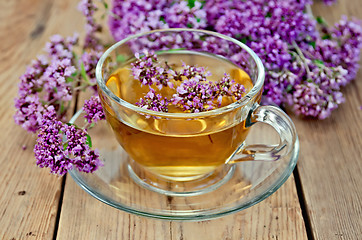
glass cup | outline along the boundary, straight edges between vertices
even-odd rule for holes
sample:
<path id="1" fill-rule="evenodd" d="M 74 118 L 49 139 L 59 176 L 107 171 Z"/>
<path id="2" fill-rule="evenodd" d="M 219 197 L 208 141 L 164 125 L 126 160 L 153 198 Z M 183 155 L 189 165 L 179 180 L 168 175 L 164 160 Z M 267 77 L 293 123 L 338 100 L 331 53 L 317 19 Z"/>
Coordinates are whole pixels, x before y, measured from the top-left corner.
<path id="1" fill-rule="evenodd" d="M 217 33 L 203 30 L 187 29 L 164 29 L 137 34 L 118 42 L 109 48 L 99 60 L 96 70 L 96 74 L 99 94 L 107 120 L 121 146 L 129 155 L 128 171 L 131 177 L 139 184 L 151 190 L 171 195 L 195 195 L 210 191 L 224 184 L 232 175 L 236 163 L 246 161 L 276 161 L 290 153 L 297 139 L 295 127 L 291 120 L 283 111 L 276 107 L 259 105 L 262 94 L 265 75 L 263 64 L 256 54 L 248 47 L 239 41 L 227 36 Z M 246 94 L 240 100 L 213 110 L 195 113 L 169 112 L 157 112 L 136 106 L 128 101 L 139 89 L 131 80 L 130 63 L 135 61 L 135 52 L 141 53 L 145 51 L 153 51 L 170 65 L 178 66 L 182 63 L 206 67 L 214 76 L 222 76 L 226 71 L 232 78 L 242 82 L 246 89 Z M 259 122 L 267 124 L 274 128 L 280 138 L 279 143 L 274 145 L 258 144 L 246 145 L 245 141 L 252 125 Z M 116 75 L 117 79 L 112 83 L 108 82 Z"/>

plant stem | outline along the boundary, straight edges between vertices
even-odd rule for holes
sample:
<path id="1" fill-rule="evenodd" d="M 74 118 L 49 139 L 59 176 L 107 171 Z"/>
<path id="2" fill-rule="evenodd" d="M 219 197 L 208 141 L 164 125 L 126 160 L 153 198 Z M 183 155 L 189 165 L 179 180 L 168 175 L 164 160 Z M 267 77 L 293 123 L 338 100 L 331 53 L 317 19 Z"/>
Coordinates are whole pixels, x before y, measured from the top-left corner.
<path id="1" fill-rule="evenodd" d="M 302 60 L 302 62 L 306 70 L 307 74 L 310 79 L 311 76 L 311 72 L 308 65 L 307 61 L 304 55 L 299 47 L 295 41 L 292 42 L 293 46 L 301 60 Z"/>

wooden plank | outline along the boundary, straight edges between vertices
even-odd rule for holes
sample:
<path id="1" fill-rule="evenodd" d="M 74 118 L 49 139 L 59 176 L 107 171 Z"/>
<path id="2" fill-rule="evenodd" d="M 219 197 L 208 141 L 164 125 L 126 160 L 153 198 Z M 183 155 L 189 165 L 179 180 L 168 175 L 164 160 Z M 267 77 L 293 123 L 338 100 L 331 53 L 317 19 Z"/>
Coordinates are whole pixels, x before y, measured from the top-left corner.
<path id="1" fill-rule="evenodd" d="M 300 209 L 298 199 L 295 189 L 294 177 L 292 175 L 283 186 L 269 198 L 258 204 L 250 208 L 235 214 L 218 219 L 201 222 L 171 222 L 173 239 L 222 239 L 226 240 L 239 239 L 307 239 L 303 218 Z"/>
<path id="2" fill-rule="evenodd" d="M 292 177 L 275 193 L 270 197 L 264 201 L 248 209 L 241 212 L 217 219 L 205 221 L 191 222 L 186 222 L 157 220 L 141 217 L 126 213 L 106 205 L 93 198 L 83 191 L 68 175 L 66 183 L 57 239 L 147 239 L 153 240 L 174 239 L 279 239 L 307 239 L 303 220 L 295 188 L 294 178 Z M 155 201 L 154 199 L 150 199 L 145 196 L 146 201 Z"/>
<path id="3" fill-rule="evenodd" d="M 347 101 L 332 114 L 331 118 L 322 121 L 302 120 L 297 118 L 293 118 L 298 130 L 302 149 L 298 165 L 298 169 L 305 198 L 313 235 L 315 239 L 360 239 L 362 235 L 362 174 L 362 152 L 361 148 L 362 142 L 362 112 L 360 108 L 362 101 L 361 95 L 362 87 L 362 72 L 360 70 L 356 80 L 343 91 Z M 343 13 L 349 17 L 354 16 L 362 19 L 362 2 L 358 0 L 339 0 L 337 5 L 326 7 L 319 3 L 313 7 L 314 14 L 323 16 L 330 23 L 335 23 Z"/>
<path id="4" fill-rule="evenodd" d="M 0 176 L 0 190 L 1 194 L 0 201 L 0 239 L 23 239 L 28 238 L 49 239 L 53 237 L 58 207 L 59 197 L 61 193 L 61 179 L 49 174 L 47 170 L 39 169 L 36 165 L 32 150 L 35 142 L 35 136 L 27 133 L 13 122 L 14 106 L 14 98 L 17 94 L 18 77 L 25 71 L 25 67 L 34 57 L 40 53 L 50 35 L 57 33 L 64 34 L 72 34 L 74 30 L 83 28 L 81 23 L 73 23 L 70 16 L 79 14 L 76 9 L 77 1 L 59 1 L 45 0 L 29 1 L 25 0 L 13 1 L 1 0 L 0 5 L 0 37 L 1 41 L 0 48 L 1 55 L 0 60 L 0 96 L 0 129 L 1 133 L 0 148 L 1 155 L 0 160 L 0 165 L 2 169 Z M 26 146 L 26 150 L 22 150 L 22 145 Z"/>

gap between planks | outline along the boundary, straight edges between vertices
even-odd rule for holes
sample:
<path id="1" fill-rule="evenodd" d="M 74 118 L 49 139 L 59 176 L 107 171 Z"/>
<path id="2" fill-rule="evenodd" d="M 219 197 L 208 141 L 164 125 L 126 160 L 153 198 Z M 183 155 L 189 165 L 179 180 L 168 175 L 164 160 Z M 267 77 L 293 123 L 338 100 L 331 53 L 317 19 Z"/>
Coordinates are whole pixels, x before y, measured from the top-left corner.
<path id="1" fill-rule="evenodd" d="M 296 190 L 303 219 L 304 222 L 307 235 L 307 238 L 310 240 L 315 240 L 315 238 L 313 234 L 312 225 L 311 226 L 310 216 L 308 215 L 308 211 L 306 201 L 304 194 L 303 187 L 301 183 L 301 181 L 298 168 L 298 164 L 297 164 L 293 172 L 294 179 Z"/>

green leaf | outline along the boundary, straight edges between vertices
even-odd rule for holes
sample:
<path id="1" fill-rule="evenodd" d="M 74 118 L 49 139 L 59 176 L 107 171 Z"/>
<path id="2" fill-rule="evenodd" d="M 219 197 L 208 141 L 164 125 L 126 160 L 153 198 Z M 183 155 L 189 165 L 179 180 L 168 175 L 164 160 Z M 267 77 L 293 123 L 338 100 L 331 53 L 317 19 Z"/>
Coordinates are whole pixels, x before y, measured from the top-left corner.
<path id="1" fill-rule="evenodd" d="M 190 28 L 194 27 L 193 26 L 191 23 L 187 23 L 187 27 Z"/>
<path id="2" fill-rule="evenodd" d="M 82 77 L 87 84 L 92 85 L 90 82 L 86 73 L 84 64 L 82 61 L 81 66 L 81 71 L 80 73 Z"/>
<path id="3" fill-rule="evenodd" d="M 235 36 L 233 36 L 237 39 L 240 39 L 241 38 L 241 34 L 235 34 Z"/>
<path id="4" fill-rule="evenodd" d="M 63 113 L 65 111 L 65 107 L 63 101 L 61 103 L 60 109 L 60 113 Z"/>
<path id="5" fill-rule="evenodd" d="M 195 1 L 197 0 L 188 0 L 188 4 L 189 8 L 193 8 L 195 5 Z"/>
<path id="6" fill-rule="evenodd" d="M 116 60 L 118 63 L 121 63 L 126 61 L 126 57 L 123 55 L 117 55 Z"/>
<path id="7" fill-rule="evenodd" d="M 318 16 L 316 18 L 317 23 L 323 25 L 327 25 L 326 21 L 322 18 L 323 17 Z"/>
<path id="8" fill-rule="evenodd" d="M 164 16 L 160 16 L 159 20 L 164 23 L 166 23 Z"/>
<path id="9" fill-rule="evenodd" d="M 92 148 L 92 143 L 91 138 L 89 134 L 87 134 L 86 137 L 87 137 L 86 142 L 87 145 L 91 148 Z"/>
<path id="10" fill-rule="evenodd" d="M 330 34 L 326 34 L 321 37 L 323 40 L 327 39 L 331 39 L 331 35 Z"/>
<path id="11" fill-rule="evenodd" d="M 63 146 L 63 147 L 64 152 L 67 148 L 69 144 L 67 141 Z"/>
<path id="12" fill-rule="evenodd" d="M 319 59 L 316 59 L 312 61 L 317 65 L 321 65 L 325 66 L 324 62 L 323 61 Z"/>
<path id="13" fill-rule="evenodd" d="M 203 9 L 206 2 L 206 0 L 200 0 L 198 1 L 202 4 L 201 5 L 200 9 Z"/>
<path id="14" fill-rule="evenodd" d="M 164 50 L 156 51 L 156 54 L 160 54 L 165 53 L 175 52 L 187 49 L 185 48 L 178 48 L 174 49 Z"/>
<path id="15" fill-rule="evenodd" d="M 293 86 L 290 84 L 289 84 L 286 89 L 286 92 L 289 93 L 292 91 Z"/>
<path id="16" fill-rule="evenodd" d="M 316 45 L 316 42 L 314 41 L 310 42 L 307 43 L 310 45 L 315 49 Z"/>
<path id="17" fill-rule="evenodd" d="M 106 10 L 107 8 L 108 10 L 108 4 L 104 1 L 103 0 L 103 4 Z"/>
<path id="18" fill-rule="evenodd" d="M 246 44 L 248 39 L 245 37 L 239 40 L 241 41 L 241 42 L 245 44 Z"/>
<path id="19" fill-rule="evenodd" d="M 66 79 L 66 83 L 69 83 L 74 81 L 74 79 L 70 77 L 67 77 Z"/>
<path id="20" fill-rule="evenodd" d="M 272 16 L 273 15 L 269 12 L 264 16 L 267 18 L 271 18 Z"/>
<path id="21" fill-rule="evenodd" d="M 205 41 L 207 39 L 207 35 L 202 35 L 198 38 L 202 41 Z"/>
<path id="22" fill-rule="evenodd" d="M 41 87 L 37 88 L 35 90 L 36 92 L 40 92 L 44 89 Z"/>
<path id="23" fill-rule="evenodd" d="M 305 80 L 310 83 L 313 83 L 313 81 L 314 80 L 310 79 Z"/>

